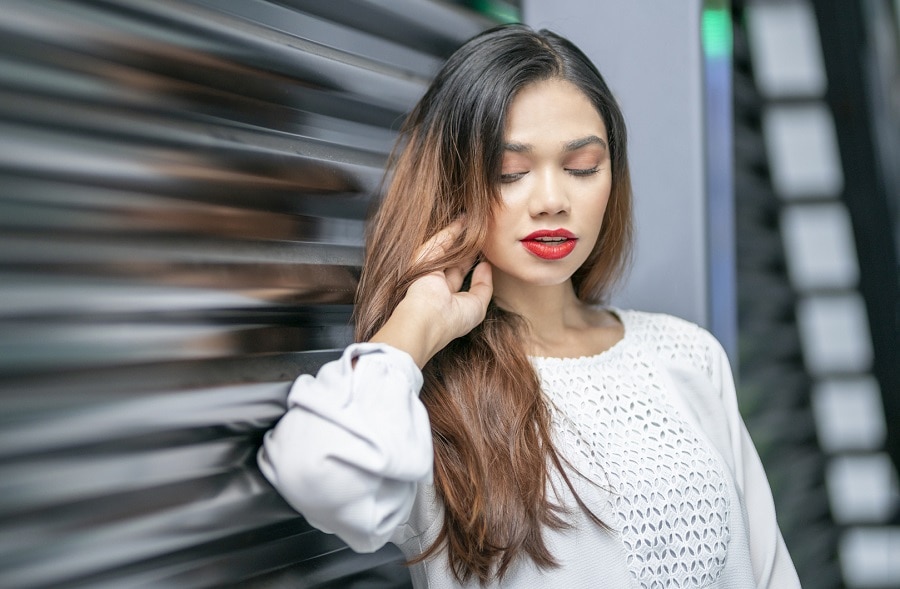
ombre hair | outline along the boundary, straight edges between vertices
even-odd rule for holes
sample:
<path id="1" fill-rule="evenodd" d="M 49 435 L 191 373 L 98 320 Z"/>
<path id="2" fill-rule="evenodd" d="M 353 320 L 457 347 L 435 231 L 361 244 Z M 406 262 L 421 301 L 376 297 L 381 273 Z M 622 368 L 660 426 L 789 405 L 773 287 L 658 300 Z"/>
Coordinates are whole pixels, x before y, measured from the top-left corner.
<path id="1" fill-rule="evenodd" d="M 600 72 L 574 44 L 550 31 L 535 31 L 523 25 L 506 25 L 486 31 L 467 42 L 449 58 L 405 122 L 387 170 L 386 192 L 368 228 L 366 256 L 359 286 L 355 313 L 357 341 L 368 341 L 386 321 L 413 282 L 424 275 L 480 256 L 493 210 L 500 205 L 500 179 L 506 111 L 518 92 L 531 83 L 558 78 L 573 83 L 593 104 L 607 128 L 613 183 L 603 223 L 594 249 L 572 278 L 578 298 L 587 303 L 604 303 L 630 261 L 632 229 L 631 196 L 624 118 Z M 423 369 L 424 383 L 421 398 L 429 412 L 433 434 L 435 489 L 444 506 L 444 522 L 436 540 L 415 562 L 430 558 L 445 550 L 451 570 L 459 581 L 501 579 L 518 558 L 529 557 L 540 567 L 558 566 L 543 538 L 544 525 L 558 530 L 568 526 L 558 490 L 547 491 L 554 470 L 597 525 L 604 525 L 578 498 L 551 437 L 550 410 L 524 343 L 529 339 L 524 319 L 490 302 L 484 322 L 437 353 Z M 434 234 L 462 216 L 465 220 L 463 233 L 442 259 L 427 262 L 416 261 L 416 251 Z"/>

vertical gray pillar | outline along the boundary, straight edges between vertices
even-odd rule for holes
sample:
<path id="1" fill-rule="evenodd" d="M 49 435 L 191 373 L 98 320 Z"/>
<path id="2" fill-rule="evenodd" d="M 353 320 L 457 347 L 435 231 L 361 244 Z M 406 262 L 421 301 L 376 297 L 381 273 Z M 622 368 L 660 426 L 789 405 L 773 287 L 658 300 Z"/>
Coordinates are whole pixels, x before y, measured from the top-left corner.
<path id="1" fill-rule="evenodd" d="M 730 352 L 734 342 L 733 253 L 725 255 L 725 278 L 710 277 L 715 256 L 722 252 L 733 252 L 733 233 L 729 226 L 732 195 L 730 181 L 714 195 L 726 204 L 723 238 L 710 233 L 710 185 L 716 182 L 707 178 L 707 90 L 705 84 L 701 26 L 702 0 L 667 2 L 600 0 L 523 0 L 523 21 L 535 28 L 547 28 L 567 37 L 583 49 L 599 68 L 622 105 L 629 131 L 629 153 L 635 198 L 636 238 L 635 263 L 627 283 L 614 297 L 613 303 L 625 307 L 666 312 L 694 321 L 713 330 Z M 711 303 L 714 295 L 725 301 L 724 321 L 716 321 L 714 315 L 723 316 Z M 723 116 L 730 117 L 727 107 Z M 714 244 L 711 239 L 725 240 Z"/>

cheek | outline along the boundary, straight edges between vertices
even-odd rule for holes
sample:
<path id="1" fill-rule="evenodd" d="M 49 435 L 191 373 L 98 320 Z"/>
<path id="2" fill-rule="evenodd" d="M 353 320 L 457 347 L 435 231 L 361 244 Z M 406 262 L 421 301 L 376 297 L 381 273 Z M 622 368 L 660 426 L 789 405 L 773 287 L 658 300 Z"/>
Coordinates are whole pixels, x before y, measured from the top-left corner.
<path id="1" fill-rule="evenodd" d="M 483 252 L 486 256 L 490 256 L 496 251 L 503 239 L 504 234 L 502 224 L 497 222 L 496 216 L 490 220 L 487 226 L 487 233 L 483 248 Z"/>
<path id="2" fill-rule="evenodd" d="M 607 176 L 599 187 L 594 197 L 595 206 L 601 216 L 602 216 L 605 210 L 607 209 L 611 195 L 611 191 L 612 185 L 611 178 Z"/>
<path id="3" fill-rule="evenodd" d="M 608 205 L 610 194 L 610 186 L 608 182 L 602 182 L 590 187 L 586 187 L 578 193 L 578 202 L 582 211 L 591 217 L 602 216 Z"/>
<path id="4" fill-rule="evenodd" d="M 494 256 L 500 236 L 502 232 L 502 223 L 498 223 L 498 211 L 495 210 L 488 221 L 486 229 L 486 237 L 482 249 L 482 253 L 488 261 Z"/>
<path id="5" fill-rule="evenodd" d="M 487 225 L 488 235 L 488 239 L 496 239 L 497 235 L 509 229 L 511 223 L 510 220 L 512 216 L 511 210 L 505 197 L 492 207 L 490 218 Z M 500 196 L 504 196 L 502 192 Z"/>
<path id="6" fill-rule="evenodd" d="M 505 266 L 504 260 L 508 260 L 510 256 L 514 254 L 520 235 L 515 213 L 505 204 L 496 206 L 487 225 L 487 235 L 481 252 L 489 262 Z"/>
<path id="7" fill-rule="evenodd" d="M 585 193 L 584 205 L 582 209 L 586 225 L 585 229 L 590 228 L 594 238 L 599 235 L 603 226 L 606 222 L 606 217 L 608 210 L 610 192 L 608 183 L 600 189 L 594 191 L 589 195 Z"/>

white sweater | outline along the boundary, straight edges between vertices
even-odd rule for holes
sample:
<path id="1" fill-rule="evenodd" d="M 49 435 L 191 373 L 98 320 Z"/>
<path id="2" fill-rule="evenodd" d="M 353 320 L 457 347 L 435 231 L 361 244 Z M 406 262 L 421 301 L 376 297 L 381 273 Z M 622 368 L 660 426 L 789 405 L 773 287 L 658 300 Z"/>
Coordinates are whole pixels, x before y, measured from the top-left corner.
<path id="1" fill-rule="evenodd" d="M 780 533 L 766 476 L 738 411 L 734 385 L 726 355 L 711 334 L 697 326 L 667 315 L 612 310 L 624 322 L 625 337 L 604 354 L 580 358 L 532 358 L 553 411 L 553 426 L 559 451 L 581 475 L 569 473 L 582 499 L 613 531 L 602 530 L 577 508 L 567 487 L 554 479 L 560 501 L 571 507 L 571 528 L 545 531 L 545 540 L 561 566 L 543 571 L 524 558 L 495 587 L 723 589 L 755 588 L 792 589 L 801 587 Z M 288 412 L 266 437 L 258 458 L 261 470 L 285 498 L 315 527 L 337 535 L 356 551 L 373 551 L 392 541 L 410 558 L 419 554 L 432 543 L 441 527 L 442 511 L 431 484 L 433 455 L 429 419 L 418 397 L 423 376 L 407 354 L 382 344 L 353 344 L 340 359 L 323 366 L 316 377 L 304 375 L 296 380 L 288 399 Z M 410 568 L 414 586 L 435 589 L 458 587 L 442 555 Z"/>

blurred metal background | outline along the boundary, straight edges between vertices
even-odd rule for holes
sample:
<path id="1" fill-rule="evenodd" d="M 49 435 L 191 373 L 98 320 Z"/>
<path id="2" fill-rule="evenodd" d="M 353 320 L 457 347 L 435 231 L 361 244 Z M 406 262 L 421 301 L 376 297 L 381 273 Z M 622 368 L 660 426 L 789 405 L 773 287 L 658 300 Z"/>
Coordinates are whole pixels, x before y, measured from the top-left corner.
<path id="1" fill-rule="evenodd" d="M 363 224 L 398 126 L 438 66 L 462 41 L 490 25 L 519 17 L 517 0 L 0 0 L 0 588 L 135 587 L 369 588 L 409 586 L 396 549 L 361 556 L 307 525 L 260 477 L 254 459 L 262 434 L 282 414 L 288 385 L 299 372 L 313 372 L 351 340 L 350 311 L 361 258 Z M 806 586 L 894 589 L 900 533 L 896 472 L 883 486 L 883 514 L 848 517 L 844 504 L 871 505 L 868 484 L 834 485 L 836 465 L 881 456 L 898 464 L 900 207 L 897 166 L 899 27 L 888 43 L 862 34 L 876 25 L 900 24 L 898 1 L 732 0 L 739 363 L 742 408 L 772 482 L 783 531 Z M 829 365 L 822 375 L 810 370 L 811 353 L 795 310 L 805 296 L 836 293 L 834 287 L 806 289 L 792 282 L 783 214 L 790 202 L 779 196 L 765 139 L 765 110 L 771 106 L 799 106 L 815 99 L 833 111 L 845 185 L 828 199 L 845 204 L 854 225 L 860 275 L 852 285 L 866 302 L 872 349 L 870 372 L 883 413 L 875 421 L 853 420 L 851 390 L 842 391 L 830 426 L 821 420 L 816 386 L 859 376 Z M 763 96 L 746 18 L 757 6 L 804 5 L 818 22 L 828 85 L 821 96 Z M 836 423 L 857 445 L 827 442 Z M 887 74 L 874 71 L 879 46 Z M 579 13 L 559 16 L 578 20 L 603 18 Z M 826 198 L 804 195 L 803 203 L 824 204 Z M 729 3 L 704 0 L 706 8 Z"/>
<path id="2" fill-rule="evenodd" d="M 496 21 L 464 7 L 423 1 L 207 0 L 5 0 L 0 7 L 0 530 L 0 587 L 402 587 L 406 577 L 393 550 L 355 556 L 333 537 L 313 530 L 273 492 L 256 470 L 255 455 L 262 433 L 281 415 L 289 382 L 301 371 L 313 371 L 352 339 L 349 318 L 361 253 L 363 222 L 398 126 L 438 65 L 464 40 Z"/>
<path id="3" fill-rule="evenodd" d="M 900 168 L 900 3 L 893 0 L 868 0 L 850 3 L 834 0 L 732 0 L 735 188 L 739 331 L 739 396 L 742 412 L 765 465 L 775 498 L 780 525 L 804 587 L 819 589 L 895 589 L 900 587 L 900 500 L 896 467 L 900 462 L 900 190 L 897 172 Z"/>

